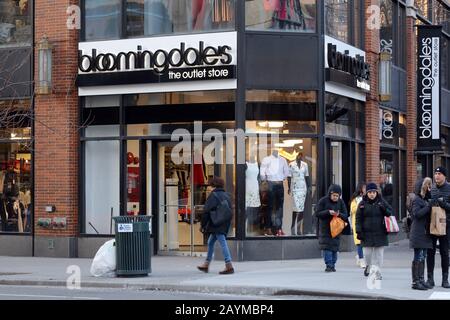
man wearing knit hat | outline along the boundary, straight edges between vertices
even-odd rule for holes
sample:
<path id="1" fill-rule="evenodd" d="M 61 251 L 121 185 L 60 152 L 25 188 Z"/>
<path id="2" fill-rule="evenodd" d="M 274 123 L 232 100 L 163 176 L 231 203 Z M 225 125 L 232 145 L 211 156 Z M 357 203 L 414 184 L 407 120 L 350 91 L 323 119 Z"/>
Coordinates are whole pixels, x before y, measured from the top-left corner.
<path id="1" fill-rule="evenodd" d="M 442 288 L 450 288 L 450 285 L 448 281 L 449 263 L 449 243 L 450 221 L 450 185 L 446 180 L 447 173 L 445 167 L 437 167 L 434 172 L 434 178 L 435 182 L 432 187 L 431 192 L 431 201 L 433 205 L 438 205 L 446 211 L 446 222 L 447 226 L 446 235 L 440 236 L 431 235 L 433 242 L 433 249 L 427 249 L 427 286 L 432 287 L 435 285 L 434 278 L 435 252 L 436 254 L 437 241 L 439 241 L 439 248 L 441 257 L 442 277 Z"/>

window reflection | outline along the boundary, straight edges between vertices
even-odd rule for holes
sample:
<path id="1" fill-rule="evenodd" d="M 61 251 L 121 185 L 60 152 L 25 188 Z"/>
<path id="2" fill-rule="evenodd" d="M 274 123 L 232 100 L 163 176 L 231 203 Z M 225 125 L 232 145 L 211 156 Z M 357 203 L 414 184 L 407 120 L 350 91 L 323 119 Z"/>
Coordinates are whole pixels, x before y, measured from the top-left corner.
<path id="1" fill-rule="evenodd" d="M 32 5 L 30 0 L 22 0 L 20 1 L 0 1 L 0 46 L 17 45 L 27 45 L 31 44 L 32 38 Z"/>
<path id="2" fill-rule="evenodd" d="M 121 20 L 121 0 L 85 0 L 85 36 L 86 40 L 116 39 L 120 38 Z"/>
<path id="3" fill-rule="evenodd" d="M 229 30 L 234 28 L 235 4 L 235 0 L 127 0 L 126 8 L 127 22 L 127 35 L 132 37 L 176 33 L 184 33 L 194 31 Z"/>
<path id="4" fill-rule="evenodd" d="M 252 30 L 278 30 L 298 32 L 315 32 L 316 26 L 316 0 L 258 0 L 256 1 L 246 1 L 246 28 Z"/>

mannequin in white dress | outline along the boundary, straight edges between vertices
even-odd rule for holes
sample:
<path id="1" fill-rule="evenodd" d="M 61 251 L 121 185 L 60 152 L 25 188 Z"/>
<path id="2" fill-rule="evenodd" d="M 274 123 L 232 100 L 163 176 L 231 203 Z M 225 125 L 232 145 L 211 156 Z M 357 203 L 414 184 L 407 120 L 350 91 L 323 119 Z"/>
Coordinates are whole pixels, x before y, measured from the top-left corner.
<path id="1" fill-rule="evenodd" d="M 245 201 L 247 221 L 247 229 L 248 235 L 252 235 L 251 233 L 257 228 L 256 224 L 258 223 L 258 212 L 261 205 L 259 189 L 259 166 L 256 160 L 256 156 L 251 155 L 249 160 L 246 164 L 246 196 Z"/>
<path id="2" fill-rule="evenodd" d="M 288 187 L 289 185 L 288 193 L 292 196 L 293 204 L 293 208 L 291 228 L 291 235 L 299 235 L 303 233 L 303 227 L 304 207 L 306 199 L 310 186 L 311 186 L 310 181 L 308 166 L 308 164 L 304 161 L 303 154 L 299 153 L 296 160 L 290 163 L 289 167 L 292 177 L 288 177 Z"/>

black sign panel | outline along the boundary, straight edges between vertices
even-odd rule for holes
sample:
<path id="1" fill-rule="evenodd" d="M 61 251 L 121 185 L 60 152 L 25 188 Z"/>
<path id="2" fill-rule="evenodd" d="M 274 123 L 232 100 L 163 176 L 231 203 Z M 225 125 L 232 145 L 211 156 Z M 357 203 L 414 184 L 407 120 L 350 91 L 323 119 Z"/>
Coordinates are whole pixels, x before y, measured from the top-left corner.
<path id="1" fill-rule="evenodd" d="M 441 33 L 441 26 L 423 26 L 418 26 L 417 51 L 417 146 L 417 151 L 431 151 L 442 150 L 440 133 L 441 89 L 440 75 Z"/>
<path id="2" fill-rule="evenodd" d="M 77 86 L 81 87 L 98 86 L 115 85 L 155 83 L 180 82 L 185 81 L 213 80 L 234 79 L 236 74 L 236 65 L 220 65 L 222 66 L 187 68 L 182 68 L 170 69 L 162 74 L 158 74 L 151 70 L 102 73 L 95 73 L 79 74 L 76 82 Z"/>

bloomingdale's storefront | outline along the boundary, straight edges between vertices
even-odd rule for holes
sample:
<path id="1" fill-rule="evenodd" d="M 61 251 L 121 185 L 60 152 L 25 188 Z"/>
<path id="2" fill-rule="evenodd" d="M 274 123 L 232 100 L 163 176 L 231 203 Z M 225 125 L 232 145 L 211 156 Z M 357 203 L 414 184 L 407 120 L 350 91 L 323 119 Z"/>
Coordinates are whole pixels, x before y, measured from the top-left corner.
<path id="1" fill-rule="evenodd" d="M 81 240 L 84 246 L 93 249 L 114 231 L 110 216 L 123 215 L 152 215 L 153 251 L 158 254 L 193 254 L 206 251 L 205 239 L 199 230 L 199 221 L 206 198 L 211 190 L 207 181 L 214 176 L 221 176 L 225 181 L 225 188 L 233 197 L 235 216 L 228 236 L 235 259 L 244 260 L 301 258 L 319 255 L 313 211 L 318 198 L 325 193 L 329 182 L 343 185 L 343 199 L 348 201 L 357 181 L 364 177 L 364 119 L 362 114 L 369 75 L 363 51 L 327 36 L 323 45 L 315 35 L 278 36 L 251 34 L 241 37 L 236 31 L 204 34 L 80 43 L 78 84 L 83 132 L 81 143 Z M 276 181 L 261 182 L 266 164 L 280 160 L 287 165 L 276 190 L 268 187 Z M 305 59 L 273 59 L 275 52 L 284 48 L 296 52 Z M 305 184 L 306 188 L 288 193 L 288 175 L 297 183 Z M 225 133 L 241 131 L 243 135 L 230 136 Z M 178 141 L 186 142 L 182 153 Z M 80 254 L 92 255 L 86 247 Z M 291 42 L 296 37 L 298 44 Z"/>

